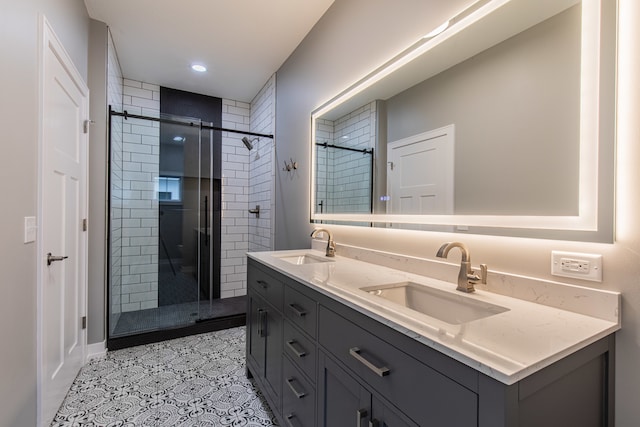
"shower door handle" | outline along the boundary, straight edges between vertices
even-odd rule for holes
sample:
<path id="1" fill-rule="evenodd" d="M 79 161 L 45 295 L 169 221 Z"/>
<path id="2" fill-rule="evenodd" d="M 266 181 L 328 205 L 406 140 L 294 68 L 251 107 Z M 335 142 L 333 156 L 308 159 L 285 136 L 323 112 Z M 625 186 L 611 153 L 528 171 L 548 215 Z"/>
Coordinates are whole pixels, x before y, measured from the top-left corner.
<path id="1" fill-rule="evenodd" d="M 208 222 L 208 196 L 204 197 L 205 217 L 205 246 L 209 246 L 209 232 L 208 227 L 209 229 Z"/>

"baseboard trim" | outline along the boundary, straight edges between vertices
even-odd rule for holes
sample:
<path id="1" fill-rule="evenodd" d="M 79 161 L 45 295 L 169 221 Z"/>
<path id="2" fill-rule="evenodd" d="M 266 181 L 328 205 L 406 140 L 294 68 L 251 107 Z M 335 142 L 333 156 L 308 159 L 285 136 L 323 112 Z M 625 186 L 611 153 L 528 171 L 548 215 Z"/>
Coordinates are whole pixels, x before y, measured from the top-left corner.
<path id="1" fill-rule="evenodd" d="M 87 345 L 87 361 L 100 357 L 104 356 L 107 352 L 106 341 L 90 344 Z"/>

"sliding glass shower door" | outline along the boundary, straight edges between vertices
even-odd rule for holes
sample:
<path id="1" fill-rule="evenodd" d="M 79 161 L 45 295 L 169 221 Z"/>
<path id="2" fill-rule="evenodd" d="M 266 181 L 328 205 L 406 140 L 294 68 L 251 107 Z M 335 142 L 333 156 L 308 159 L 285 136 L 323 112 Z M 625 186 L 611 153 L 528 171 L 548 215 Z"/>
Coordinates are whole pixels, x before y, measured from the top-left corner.
<path id="1" fill-rule="evenodd" d="M 146 332 L 186 326 L 212 315 L 209 309 L 211 299 L 219 297 L 213 272 L 214 214 L 220 194 L 213 195 L 217 186 L 212 177 L 211 130 L 203 129 L 202 123 L 196 119 L 162 115 L 154 118 L 111 112 L 110 188 L 109 339 Z"/>

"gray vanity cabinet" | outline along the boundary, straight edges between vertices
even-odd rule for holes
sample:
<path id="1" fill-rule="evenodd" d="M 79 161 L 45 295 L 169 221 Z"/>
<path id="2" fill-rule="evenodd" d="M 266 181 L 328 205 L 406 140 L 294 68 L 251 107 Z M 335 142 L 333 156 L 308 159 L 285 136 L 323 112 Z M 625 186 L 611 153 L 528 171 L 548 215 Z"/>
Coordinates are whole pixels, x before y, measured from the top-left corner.
<path id="1" fill-rule="evenodd" d="M 355 424 L 361 427 L 427 427 L 431 426 L 482 427 L 564 427 L 569 426 L 592 427 L 613 426 L 614 335 L 605 337 L 510 385 L 504 384 L 336 300 L 273 270 L 250 257 L 248 264 L 247 361 L 248 374 L 253 375 L 280 424 L 287 427 L 351 427 Z"/>

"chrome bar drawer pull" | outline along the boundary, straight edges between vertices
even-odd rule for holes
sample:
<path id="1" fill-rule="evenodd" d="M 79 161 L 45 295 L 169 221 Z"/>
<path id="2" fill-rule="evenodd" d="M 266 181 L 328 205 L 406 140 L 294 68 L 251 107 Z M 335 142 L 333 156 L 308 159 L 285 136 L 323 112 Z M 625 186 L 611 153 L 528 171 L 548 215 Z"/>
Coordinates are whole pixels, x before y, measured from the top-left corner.
<path id="1" fill-rule="evenodd" d="M 294 303 L 290 303 L 292 304 L 289 304 L 290 309 L 298 316 L 301 317 L 305 316 L 307 313 L 305 310 L 301 308 L 297 305 Z"/>
<path id="2" fill-rule="evenodd" d="M 303 398 L 306 394 L 305 392 L 300 392 L 297 390 L 295 388 L 293 384 L 294 378 L 287 378 L 286 381 L 289 387 L 296 397 L 299 399 Z"/>
<path id="3" fill-rule="evenodd" d="M 350 355 L 368 368 L 379 376 L 382 377 L 389 375 L 390 371 L 387 367 L 378 367 L 376 366 L 361 355 L 360 352 L 361 351 L 358 347 L 354 347 L 349 350 Z"/>
<path id="4" fill-rule="evenodd" d="M 295 355 L 299 358 L 306 356 L 306 353 L 304 349 L 300 350 L 296 349 L 293 344 L 299 344 L 294 340 L 290 340 L 286 342 L 287 345 Z"/>
<path id="5" fill-rule="evenodd" d="M 297 417 L 293 414 L 290 414 L 286 416 L 285 420 L 287 424 L 288 427 L 295 427 L 294 422 L 293 424 L 292 419 L 294 419 Z M 296 424 L 298 424 L 297 422 Z"/>
<path id="6" fill-rule="evenodd" d="M 265 337 L 266 335 L 266 310 L 262 309 L 258 309 L 258 326 L 257 330 L 259 338 L 260 337 Z"/>

